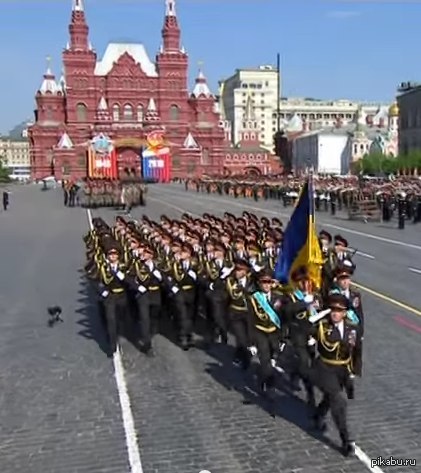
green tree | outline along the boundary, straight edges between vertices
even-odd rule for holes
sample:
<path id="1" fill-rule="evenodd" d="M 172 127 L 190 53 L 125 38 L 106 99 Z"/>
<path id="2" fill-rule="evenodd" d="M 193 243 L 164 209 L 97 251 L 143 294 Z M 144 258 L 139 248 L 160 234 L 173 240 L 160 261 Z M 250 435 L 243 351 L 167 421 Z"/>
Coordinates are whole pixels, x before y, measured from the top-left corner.
<path id="1" fill-rule="evenodd" d="M 10 182 L 10 169 L 8 169 L 5 165 L 5 160 L 3 156 L 0 156 L 0 182 Z"/>
<path id="2" fill-rule="evenodd" d="M 416 169 L 421 169 L 421 150 L 414 150 L 407 154 L 403 154 L 398 156 L 396 160 L 397 162 L 397 170 L 411 172 Z"/>

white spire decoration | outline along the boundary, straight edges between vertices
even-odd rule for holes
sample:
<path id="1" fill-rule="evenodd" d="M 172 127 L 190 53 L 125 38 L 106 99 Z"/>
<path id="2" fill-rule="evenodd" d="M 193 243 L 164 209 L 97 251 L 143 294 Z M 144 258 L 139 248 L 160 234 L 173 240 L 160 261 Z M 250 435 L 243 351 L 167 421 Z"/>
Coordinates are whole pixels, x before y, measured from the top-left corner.
<path id="1" fill-rule="evenodd" d="M 108 107 L 106 99 L 102 96 L 99 102 L 98 109 L 98 110 L 103 111 L 107 111 L 108 109 Z"/>
<path id="2" fill-rule="evenodd" d="M 148 105 L 147 110 L 151 112 L 155 112 L 157 111 L 155 102 L 153 98 L 150 98 L 149 101 Z"/>
<path id="3" fill-rule="evenodd" d="M 76 12 L 76 11 L 83 12 L 84 10 L 83 0 L 73 0 L 73 5 L 72 10 Z"/>
<path id="4" fill-rule="evenodd" d="M 64 132 L 59 141 L 58 145 L 57 145 L 59 149 L 69 149 L 73 148 L 73 143 L 69 136 L 66 132 Z"/>
<path id="5" fill-rule="evenodd" d="M 198 149 L 200 148 L 198 144 L 190 132 L 189 132 L 183 144 L 183 148 L 188 149 Z"/>
<path id="6" fill-rule="evenodd" d="M 176 16 L 175 5 L 175 0 L 166 0 L 166 16 Z"/>

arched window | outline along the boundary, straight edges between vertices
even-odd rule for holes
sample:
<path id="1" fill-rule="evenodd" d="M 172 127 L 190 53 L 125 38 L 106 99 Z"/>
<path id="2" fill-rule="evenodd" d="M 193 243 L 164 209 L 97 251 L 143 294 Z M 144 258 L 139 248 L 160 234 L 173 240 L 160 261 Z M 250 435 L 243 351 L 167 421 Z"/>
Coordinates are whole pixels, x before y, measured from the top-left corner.
<path id="1" fill-rule="evenodd" d="M 123 117 L 124 121 L 132 121 L 133 119 L 133 109 L 131 105 L 127 104 L 124 107 L 123 113 Z"/>
<path id="2" fill-rule="evenodd" d="M 114 104 L 113 109 L 113 121 L 119 121 L 120 117 L 120 109 L 118 105 L 119 104 Z"/>
<path id="3" fill-rule="evenodd" d="M 173 121 L 177 121 L 179 118 L 179 107 L 176 105 L 171 105 L 170 110 L 170 120 Z"/>
<path id="4" fill-rule="evenodd" d="M 87 108 L 85 104 L 81 103 L 79 103 L 78 105 L 77 103 L 76 109 L 77 121 L 80 122 L 86 122 L 87 120 Z"/>
<path id="5" fill-rule="evenodd" d="M 138 105 L 137 108 L 137 121 L 139 122 L 143 122 L 144 114 L 144 112 L 143 105 Z"/>

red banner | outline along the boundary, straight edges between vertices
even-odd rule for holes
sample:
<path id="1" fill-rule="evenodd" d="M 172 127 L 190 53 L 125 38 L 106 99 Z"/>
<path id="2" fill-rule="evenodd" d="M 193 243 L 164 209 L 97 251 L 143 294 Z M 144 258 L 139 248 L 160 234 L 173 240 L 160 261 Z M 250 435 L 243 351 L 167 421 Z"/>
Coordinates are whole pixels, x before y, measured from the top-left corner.
<path id="1" fill-rule="evenodd" d="M 118 177 L 117 156 L 115 148 L 109 154 L 97 153 L 91 145 L 88 150 L 88 177 L 95 179 L 117 179 Z"/>

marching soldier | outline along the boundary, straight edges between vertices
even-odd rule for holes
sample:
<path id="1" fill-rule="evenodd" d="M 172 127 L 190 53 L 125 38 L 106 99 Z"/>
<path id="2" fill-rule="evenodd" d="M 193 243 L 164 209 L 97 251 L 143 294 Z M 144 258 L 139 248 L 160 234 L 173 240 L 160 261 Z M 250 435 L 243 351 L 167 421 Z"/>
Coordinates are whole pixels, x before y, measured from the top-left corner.
<path id="1" fill-rule="evenodd" d="M 193 249 L 190 244 L 185 243 L 181 245 L 179 256 L 173 263 L 171 270 L 171 280 L 173 283 L 171 290 L 174 296 L 179 333 L 178 337 L 182 348 L 186 351 L 193 346 L 193 322 L 195 317 L 196 301 L 196 283 L 198 280 L 198 275 L 201 271 L 197 260 L 192 258 L 193 254 Z"/>
<path id="2" fill-rule="evenodd" d="M 313 406 L 315 401 L 313 388 L 309 378 L 309 372 L 315 353 L 315 342 L 311 335 L 312 326 L 309 320 L 310 315 L 314 315 L 319 306 L 319 302 L 315 296 L 308 270 L 305 266 L 301 266 L 292 273 L 291 278 L 294 285 L 294 290 L 288 294 L 289 302 L 300 303 L 295 306 L 296 310 L 288 313 L 290 318 L 286 320 L 289 338 L 293 349 L 295 361 L 295 366 L 291 374 L 291 383 L 294 389 L 300 390 L 299 381 L 301 379 L 305 388 L 309 406 Z"/>
<path id="3" fill-rule="evenodd" d="M 273 291 L 273 279 L 270 271 L 263 271 L 257 275 L 258 285 L 258 289 L 251 294 L 249 298 L 249 312 L 251 332 L 250 337 L 251 346 L 249 350 L 252 355 L 258 355 L 260 363 L 260 388 L 263 394 L 274 385 L 274 376 L 273 367 L 280 351 L 281 331 L 281 326 L 282 320 L 280 314 L 280 310 L 282 306 L 282 300 L 281 296 Z"/>
<path id="4" fill-rule="evenodd" d="M 98 268 L 98 278 L 100 290 L 100 295 L 102 299 L 110 346 L 109 356 L 111 356 L 117 351 L 118 337 L 121 323 L 126 316 L 127 305 L 126 288 L 125 282 L 126 274 L 126 269 L 120 260 L 121 254 L 121 249 L 117 243 L 109 243 L 104 249 L 106 258 Z"/>
<path id="5" fill-rule="evenodd" d="M 252 288 L 251 269 L 249 263 L 245 260 L 240 259 L 235 261 L 233 274 L 229 274 L 226 278 L 226 284 L 225 286 L 228 297 L 228 318 L 230 327 L 234 335 L 236 343 L 236 349 L 233 362 L 236 366 L 240 366 L 245 370 L 249 367 L 250 361 L 250 353 L 248 349 L 250 345 L 250 318 L 248 315 L 249 306 L 248 305 L 248 297 Z"/>
<path id="6" fill-rule="evenodd" d="M 142 260 L 137 258 L 131 268 L 131 276 L 137 291 L 136 299 L 140 323 L 141 332 L 142 350 L 149 356 L 154 357 L 154 352 L 152 342 L 154 336 L 159 330 L 159 321 L 161 309 L 161 285 L 163 281 L 163 275 L 154 262 L 156 259 L 156 251 L 150 246 L 145 244 L 142 254 Z"/>
<path id="7" fill-rule="evenodd" d="M 327 305 L 331 311 L 329 319 L 321 321 L 313 333 L 318 343 L 318 350 L 319 356 L 315 362 L 312 374 L 313 383 L 323 392 L 323 399 L 316 409 L 314 416 L 315 427 L 321 431 L 326 430 L 325 418 L 330 409 L 334 422 L 339 432 L 342 444 L 343 455 L 348 456 L 353 453 L 354 448 L 348 427 L 346 410 L 347 402 L 343 394 L 350 382 L 351 374 L 362 376 L 359 370 L 361 353 L 361 334 L 358 326 L 351 323 L 347 318 L 348 302 L 345 296 L 338 294 L 334 294 L 328 297 Z"/>

